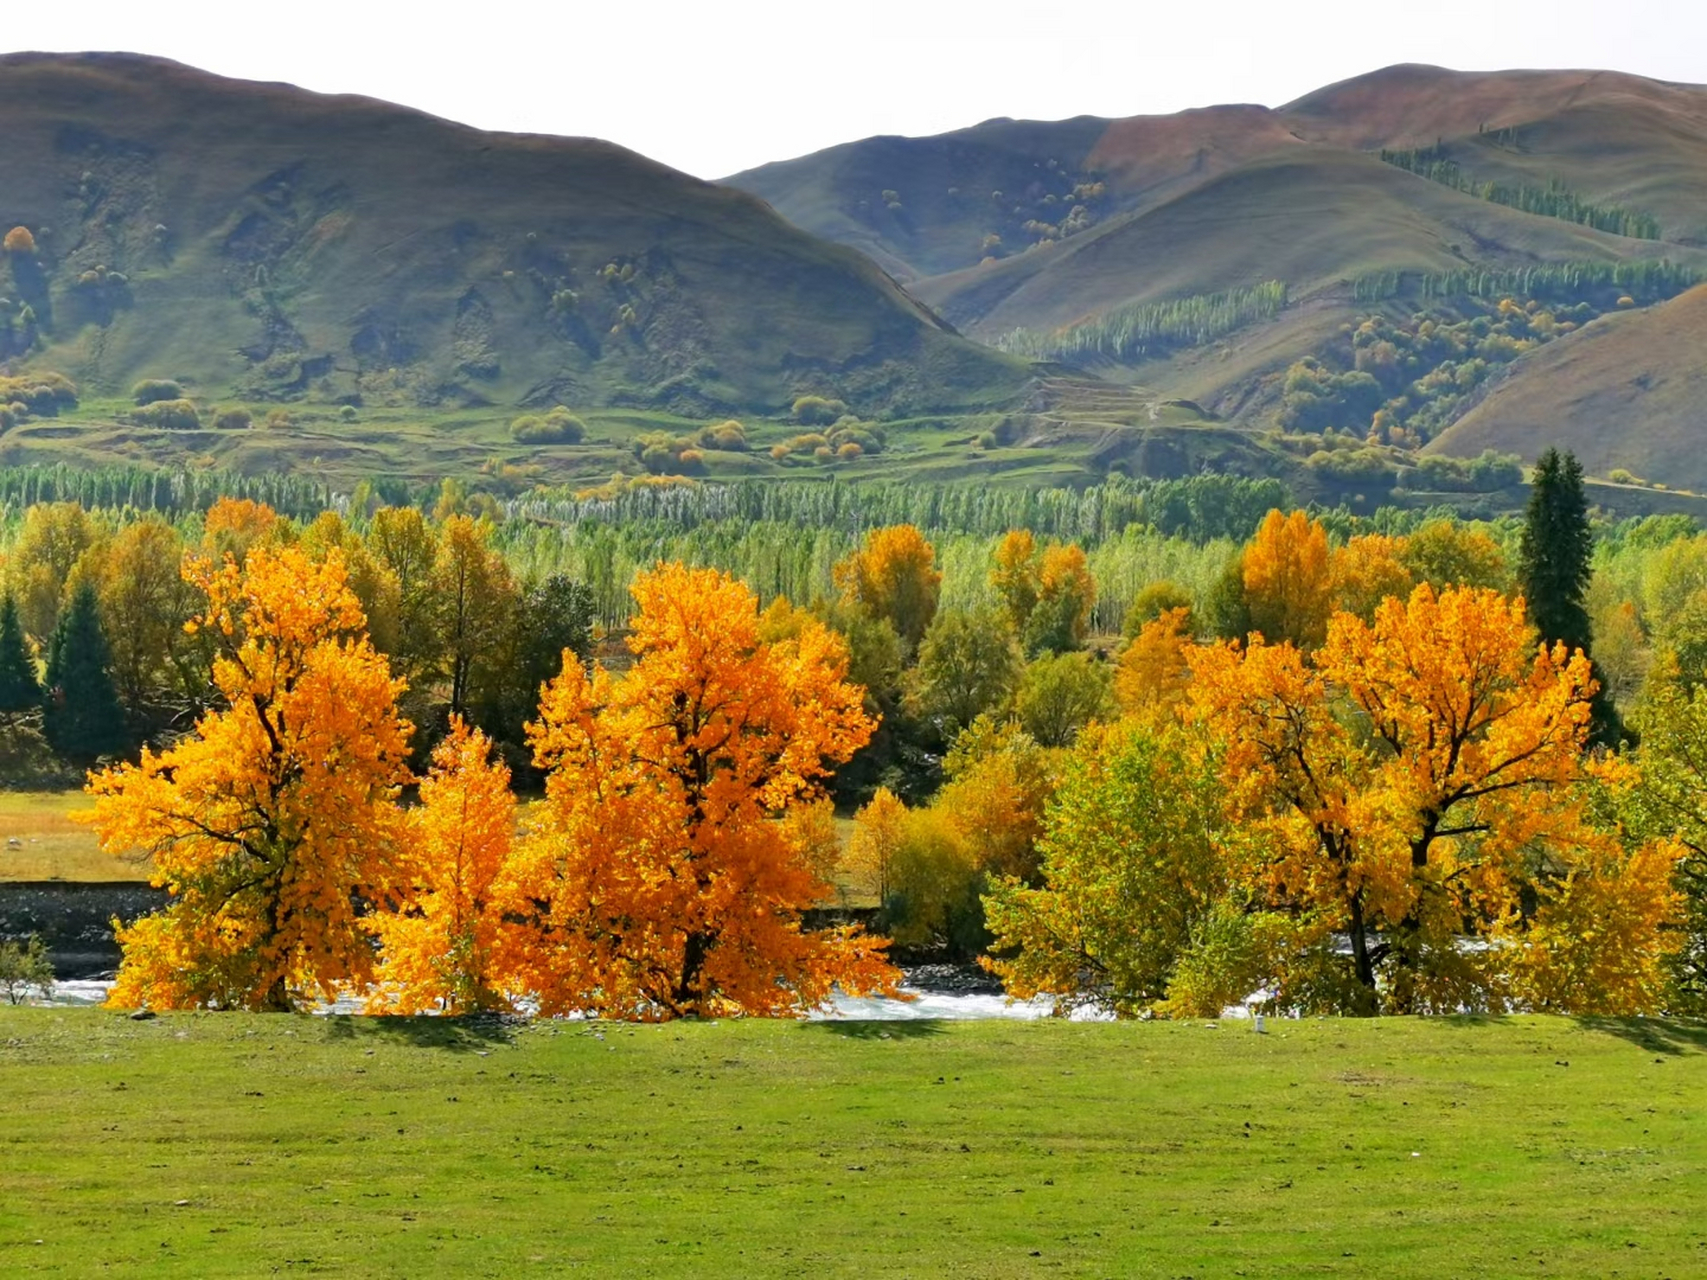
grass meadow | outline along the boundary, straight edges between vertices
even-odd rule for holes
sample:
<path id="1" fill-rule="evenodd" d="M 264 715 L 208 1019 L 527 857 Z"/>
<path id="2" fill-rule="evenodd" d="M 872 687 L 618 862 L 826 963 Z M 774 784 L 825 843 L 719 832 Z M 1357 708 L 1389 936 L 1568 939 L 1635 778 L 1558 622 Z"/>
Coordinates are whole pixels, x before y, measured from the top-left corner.
<path id="1" fill-rule="evenodd" d="M 1542 1018 L 1275 1022 L 1263 1036 L 1235 1023 L 861 1023 L 717 1022 L 641 1026 L 175 1014 L 140 1023 L 100 1010 L 0 1009 L 0 1274 L 11 1276 L 332 1274 L 350 1276 L 583 1274 L 669 1276 L 1683 1276 L 1707 1273 L 1707 1029 L 1662 1021 L 1604 1022 Z"/>

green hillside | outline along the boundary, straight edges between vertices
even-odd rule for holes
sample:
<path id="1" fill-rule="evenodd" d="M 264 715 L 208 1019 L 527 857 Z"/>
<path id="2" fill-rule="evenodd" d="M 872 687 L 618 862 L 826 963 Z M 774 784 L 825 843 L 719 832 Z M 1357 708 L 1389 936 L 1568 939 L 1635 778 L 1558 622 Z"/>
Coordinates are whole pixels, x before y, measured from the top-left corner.
<path id="1" fill-rule="evenodd" d="M 122 395 L 139 377 L 176 378 L 196 397 L 423 406 L 625 405 L 698 414 L 784 408 L 802 392 L 832 395 L 865 412 L 957 408 L 1004 400 L 1022 387 L 1024 366 L 957 338 L 864 257 L 793 229 L 751 196 L 693 179 L 602 141 L 483 133 L 379 102 L 221 79 L 174 64 L 130 55 L 29 55 L 0 58 L 0 223 L 27 228 L 34 245 L 5 254 L 0 331 L 11 364 L 64 371 L 91 397 Z"/>

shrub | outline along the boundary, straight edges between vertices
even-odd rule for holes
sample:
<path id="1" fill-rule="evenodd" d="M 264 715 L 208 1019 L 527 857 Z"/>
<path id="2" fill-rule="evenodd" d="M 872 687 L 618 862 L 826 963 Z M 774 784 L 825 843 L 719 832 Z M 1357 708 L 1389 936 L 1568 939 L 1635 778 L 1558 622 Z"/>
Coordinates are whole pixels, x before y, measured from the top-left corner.
<path id="1" fill-rule="evenodd" d="M 731 419 L 705 427 L 697 435 L 698 444 L 702 447 L 728 452 L 745 452 L 749 446 L 743 426 L 740 422 Z"/>
<path id="2" fill-rule="evenodd" d="M 860 444 L 854 441 L 847 441 L 837 446 L 835 453 L 838 459 L 844 461 L 853 461 L 864 455 L 864 450 Z"/>
<path id="3" fill-rule="evenodd" d="M 818 463 L 823 464 L 833 461 L 835 457 L 835 451 L 831 449 L 829 445 L 825 444 L 816 448 L 813 454 L 814 458 Z"/>
<path id="4" fill-rule="evenodd" d="M 199 429 L 201 424 L 198 412 L 193 402 L 185 399 L 173 399 L 156 401 L 139 407 L 131 412 L 132 420 L 141 425 L 164 429 L 187 430 Z"/>
<path id="5" fill-rule="evenodd" d="M 831 425 L 847 413 L 847 406 L 843 401 L 814 395 L 803 395 L 793 402 L 791 413 L 795 421 L 803 425 Z"/>
<path id="6" fill-rule="evenodd" d="M 179 382 L 169 379 L 146 379 L 137 383 L 132 390 L 133 402 L 140 407 L 162 401 L 183 399 L 183 388 Z"/>
<path id="7" fill-rule="evenodd" d="M 251 427 L 253 419 L 249 410 L 238 405 L 217 411 L 213 424 L 217 430 L 245 430 Z"/>
<path id="8" fill-rule="evenodd" d="M 31 936 L 26 944 L 13 941 L 0 943 L 0 994 L 12 1005 L 23 1004 L 33 990 L 42 1000 L 51 998 L 54 986 L 54 971 L 39 936 Z"/>
<path id="9" fill-rule="evenodd" d="M 352 422 L 356 420 L 358 415 L 356 408 L 352 405 L 346 404 L 339 409 L 339 416 L 342 421 L 348 422 Z"/>
<path id="10" fill-rule="evenodd" d="M 32 234 L 28 228 L 20 225 L 11 229 L 0 243 L 0 248 L 9 253 L 32 254 L 36 252 L 36 243 Z"/>
<path id="11" fill-rule="evenodd" d="M 1614 468 L 1608 474 L 1608 479 L 1612 482 L 1620 484 L 1633 485 L 1642 483 L 1633 473 L 1623 468 Z"/>
<path id="12" fill-rule="evenodd" d="M 578 443 L 586 436 L 585 423 L 562 406 L 557 406 L 542 416 L 526 415 L 517 418 L 511 423 L 510 434 L 516 442 L 529 444 Z"/>

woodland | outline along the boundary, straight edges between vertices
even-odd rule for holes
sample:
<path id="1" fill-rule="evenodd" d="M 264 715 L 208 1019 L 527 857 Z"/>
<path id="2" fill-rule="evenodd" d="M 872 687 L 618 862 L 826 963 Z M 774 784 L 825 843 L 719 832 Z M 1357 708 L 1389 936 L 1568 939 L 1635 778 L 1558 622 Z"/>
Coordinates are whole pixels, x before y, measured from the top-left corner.
<path id="1" fill-rule="evenodd" d="M 1054 495 L 939 494 L 926 526 L 870 518 L 931 495 L 864 491 L 802 540 L 797 517 L 832 491 L 757 491 L 772 521 L 709 510 L 710 494 L 666 488 L 592 501 L 628 505 L 628 521 L 496 508 L 447 483 L 430 508 L 383 505 L 375 495 L 294 519 L 253 498 L 223 497 L 176 514 L 58 501 L 26 505 L 8 525 L 0 642 L 0 707 L 13 760 L 89 769 L 90 821 L 112 855 L 146 849 L 170 905 L 122 929 L 118 1006 L 289 1009 L 356 992 L 377 1012 L 537 1009 L 639 1019 L 809 1012 L 832 991 L 893 993 L 900 976 L 885 948 L 980 961 L 1015 995 L 1145 1017 L 1210 1016 L 1247 998 L 1308 1013 L 1552 1011 L 1619 1015 L 1696 1011 L 1707 992 L 1704 802 L 1694 759 L 1706 710 L 1697 619 L 1707 599 L 1707 539 L 1684 517 L 1594 522 L 1574 458 L 1544 457 L 1525 518 L 1489 523 L 1279 509 L 1261 483 L 1222 481 Z M 847 901 L 850 885 L 876 905 L 851 925 L 807 927 L 805 912 Z"/>

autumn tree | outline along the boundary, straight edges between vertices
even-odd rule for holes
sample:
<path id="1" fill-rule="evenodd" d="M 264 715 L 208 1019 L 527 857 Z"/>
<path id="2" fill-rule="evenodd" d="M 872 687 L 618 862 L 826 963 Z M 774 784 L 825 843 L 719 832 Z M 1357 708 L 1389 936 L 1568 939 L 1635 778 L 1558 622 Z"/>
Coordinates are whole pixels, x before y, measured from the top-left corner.
<path id="1" fill-rule="evenodd" d="M 516 805 L 509 786 L 509 769 L 491 759 L 491 741 L 457 717 L 433 753 L 431 768 L 420 784 L 420 805 L 405 814 L 403 836 L 408 852 L 399 869 L 397 890 L 389 908 L 364 917 L 360 923 L 380 942 L 380 958 L 369 1008 L 378 1012 L 413 1014 L 431 1009 L 454 1014 L 511 1007 L 500 970 L 500 935 L 505 926 L 494 890 L 511 854 L 516 825 Z"/>
<path id="2" fill-rule="evenodd" d="M 438 540 L 418 509 L 407 507 L 387 507 L 374 512 L 367 537 L 368 548 L 396 581 L 397 617 L 393 647 L 387 650 L 397 674 L 414 688 L 421 688 L 433 672 L 440 667 L 445 649 L 442 601 L 436 572 L 439 554 Z"/>
<path id="3" fill-rule="evenodd" d="M 450 714 L 465 715 L 478 693 L 490 700 L 490 689 L 513 619 L 515 592 L 507 564 L 490 545 L 492 526 L 487 521 L 456 514 L 446 521 L 441 531 L 435 571 L 441 606 Z"/>
<path id="4" fill-rule="evenodd" d="M 164 752 L 144 751 L 141 761 L 92 775 L 90 820 L 108 853 L 146 849 L 153 857 L 154 882 L 173 894 L 168 907 L 117 931 L 124 957 L 109 1001 L 117 1006 L 291 1009 L 347 983 L 365 987 L 372 978 L 373 947 L 358 920 L 361 902 L 385 902 L 392 891 L 397 789 L 404 780 L 408 727 L 396 711 L 397 682 L 362 633 L 363 619 L 337 554 L 317 563 L 299 549 L 260 546 L 243 563 L 191 560 L 184 570 L 209 600 L 197 627 L 213 635 L 219 652 L 212 672 L 225 707 L 202 716 L 193 734 Z"/>
<path id="5" fill-rule="evenodd" d="M 1284 517 L 1278 510 L 1270 510 L 1244 553 L 1241 567 L 1249 627 L 1271 642 L 1288 641 L 1306 648 L 1320 644 L 1325 634 L 1331 603 L 1331 582 L 1327 534 L 1320 521 L 1311 521 L 1301 510 Z"/>
<path id="6" fill-rule="evenodd" d="M 942 576 L 935 566 L 935 550 L 914 525 L 901 525 L 876 529 L 868 533 L 860 549 L 834 567 L 834 581 L 847 600 L 869 616 L 888 620 L 909 651 L 917 647 L 936 614 Z"/>
<path id="7" fill-rule="evenodd" d="M 1415 582 L 1428 582 L 1438 593 L 1452 586 L 1490 589 L 1504 591 L 1509 587 L 1509 572 L 1504 553 L 1499 546 L 1485 531 L 1468 527 L 1454 520 L 1441 519 L 1427 522 L 1404 539 L 1396 554 Z"/>
<path id="8" fill-rule="evenodd" d="M 73 569 L 97 539 L 99 531 L 94 520 L 75 502 L 31 505 L 25 512 L 23 524 L 7 566 L 25 630 L 45 647 L 56 626 Z"/>
<path id="9" fill-rule="evenodd" d="M 1034 536 L 1028 529 L 1014 529 L 1005 534 L 994 552 L 990 583 L 1015 634 L 1021 634 L 1037 604 L 1039 583 L 1038 553 Z"/>
<path id="10" fill-rule="evenodd" d="M 1040 551 L 1028 530 L 1011 530 L 996 547 L 989 581 L 1012 630 L 1029 654 L 1067 652 L 1083 643 L 1097 592 L 1083 548 L 1053 543 Z"/>
<path id="11" fill-rule="evenodd" d="M 871 736 L 860 690 L 845 682 L 846 651 L 831 631 L 816 623 L 775 644 L 761 640 L 756 600 L 747 586 L 715 571 L 663 564 L 631 586 L 639 609 L 631 623 L 632 668 L 619 677 L 568 652 L 530 731 L 537 765 L 548 771 L 545 798 L 518 853 L 506 910 L 521 922 L 510 965 L 518 983 L 537 994 L 543 1012 L 583 1010 L 639 1020 L 729 1013 L 790 1014 L 817 1007 L 837 984 L 847 991 L 892 990 L 899 976 L 857 930 L 802 931 L 800 912 L 822 898 L 827 888 L 777 818 L 811 794 L 818 780 Z"/>
<path id="12" fill-rule="evenodd" d="M 117 754 L 131 742 L 123 711 L 112 677 L 110 648 L 101 622 L 94 584 L 84 580 L 73 592 L 69 606 L 61 616 L 49 645 L 43 680 L 43 733 L 54 750 L 66 759 L 86 767 L 102 756 Z"/>
<path id="13" fill-rule="evenodd" d="M 184 546 L 176 530 L 158 517 L 150 516 L 125 526 L 113 538 L 102 561 L 99 578 L 99 597 L 103 625 L 112 643 L 112 668 L 119 695 L 134 716 L 145 714 L 169 689 L 190 700 L 199 700 L 208 691 L 207 657 L 193 636 L 186 635 L 185 626 L 206 602 L 181 573 Z"/>
<path id="14" fill-rule="evenodd" d="M 894 860 L 900 845 L 907 813 L 907 806 L 887 788 L 879 788 L 869 802 L 856 813 L 847 851 L 847 861 L 852 870 L 867 877 L 873 888 L 880 906 L 887 904 L 891 894 L 891 876 Z"/>
<path id="15" fill-rule="evenodd" d="M 1065 653 L 1083 645 L 1096 599 L 1096 587 L 1084 550 L 1076 545 L 1051 544 L 1043 553 L 1038 565 L 1037 600 L 1021 633 L 1022 643 L 1028 654 Z"/>
<path id="16" fill-rule="evenodd" d="M 1583 756 L 1594 686 L 1586 659 L 1558 647 L 1537 649 L 1522 606 L 1490 591 L 1452 590 L 1439 595 L 1424 583 L 1405 601 L 1387 600 L 1369 625 L 1347 613 L 1334 616 L 1323 648 L 1311 658 L 1289 645 L 1218 646 L 1194 652 L 1191 702 L 1199 718 L 1227 744 L 1225 779 L 1239 816 L 1262 825 L 1276 846 L 1262 874 L 1262 892 L 1313 929 L 1317 948 L 1335 932 L 1351 937 L 1353 984 L 1339 1000 L 1352 1008 L 1403 1011 L 1501 1006 L 1522 994 L 1581 1011 L 1626 1011 L 1646 1005 L 1663 946 L 1657 929 L 1646 926 L 1598 940 L 1600 964 L 1591 981 L 1562 981 L 1569 962 L 1562 924 L 1595 895 L 1642 894 L 1666 911 L 1664 848 L 1625 849 L 1586 815 L 1584 795 L 1596 780 Z M 1465 928 L 1501 944 L 1479 952 L 1458 945 Z M 1653 923 L 1653 914 L 1636 910 L 1626 920 Z"/>
<path id="17" fill-rule="evenodd" d="M 1182 700 L 1191 677 L 1187 654 L 1192 642 L 1189 610 L 1184 607 L 1174 607 L 1144 624 L 1121 653 L 1114 677 L 1114 692 L 1120 708 L 1128 715 L 1151 718 L 1166 718 Z"/>
<path id="18" fill-rule="evenodd" d="M 1344 545 L 1333 550 L 1329 558 L 1329 592 L 1333 611 L 1351 613 L 1365 621 L 1371 621 L 1379 605 L 1389 597 L 1406 598 L 1414 585 L 1414 580 L 1403 559 L 1406 539 L 1379 534 L 1352 536 Z"/>
<path id="19" fill-rule="evenodd" d="M 278 514 L 268 505 L 250 499 L 225 496 L 218 499 L 204 515 L 202 550 L 216 561 L 229 556 L 241 564 L 255 546 L 270 545 L 283 536 L 286 530 Z"/>

